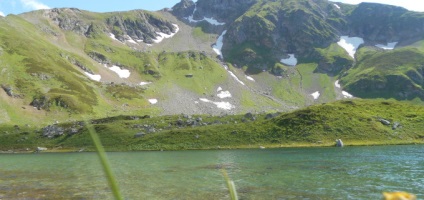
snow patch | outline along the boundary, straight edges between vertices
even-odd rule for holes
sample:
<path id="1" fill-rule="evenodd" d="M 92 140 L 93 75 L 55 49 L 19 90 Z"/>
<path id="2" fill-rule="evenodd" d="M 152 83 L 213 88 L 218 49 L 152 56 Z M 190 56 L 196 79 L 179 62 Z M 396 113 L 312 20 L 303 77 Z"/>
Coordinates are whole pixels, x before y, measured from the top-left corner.
<path id="1" fill-rule="evenodd" d="M 244 85 L 246 84 L 239 79 L 238 78 L 234 73 L 228 70 L 227 70 L 230 75 L 238 82 L 242 85 Z"/>
<path id="2" fill-rule="evenodd" d="M 208 22 L 209 23 L 213 25 L 219 26 L 220 25 L 225 25 L 225 23 L 221 22 L 219 22 L 213 18 L 207 18 L 205 16 L 203 20 Z"/>
<path id="3" fill-rule="evenodd" d="M 339 82 L 339 81 L 338 79 L 335 83 L 335 87 L 337 88 L 341 88 L 341 86 Z"/>
<path id="4" fill-rule="evenodd" d="M 131 38 L 125 41 L 127 41 L 127 42 L 135 44 L 139 44 Z"/>
<path id="5" fill-rule="evenodd" d="M 176 33 L 180 32 L 179 31 L 179 26 L 177 24 L 173 24 L 173 25 L 176 29 L 176 31 L 175 32 L 168 35 L 168 34 L 161 32 L 156 32 L 156 34 L 160 35 L 156 37 L 157 38 L 152 40 L 156 43 L 160 43 L 160 42 L 164 40 L 162 39 L 169 38 L 173 37 Z"/>
<path id="6" fill-rule="evenodd" d="M 379 44 L 375 45 L 376 47 L 386 50 L 393 50 L 397 44 L 399 42 L 394 42 L 390 43 L 387 43 L 387 45 Z"/>
<path id="7" fill-rule="evenodd" d="M 231 104 L 232 103 L 226 102 L 216 102 L 209 100 L 205 98 L 200 98 L 199 100 L 203 102 L 215 104 L 217 107 L 218 108 L 226 110 L 230 110 L 235 108 L 236 107 Z"/>
<path id="8" fill-rule="evenodd" d="M 246 76 L 247 79 L 254 82 L 256 81 L 250 76 Z"/>
<path id="9" fill-rule="evenodd" d="M 340 40 L 337 44 L 346 50 L 351 57 L 354 58 L 355 58 L 354 56 L 356 52 L 356 51 L 360 45 L 364 43 L 364 42 L 363 38 L 357 37 L 355 37 L 341 36 Z"/>
<path id="10" fill-rule="evenodd" d="M 245 85 L 245 83 L 240 80 L 232 71 L 230 71 L 227 65 L 223 65 L 224 69 L 238 82 L 242 85 Z"/>
<path id="11" fill-rule="evenodd" d="M 218 87 L 217 90 L 217 92 L 219 92 L 223 90 L 222 87 Z"/>
<path id="12" fill-rule="evenodd" d="M 142 82 L 138 85 L 143 86 L 148 85 L 152 83 L 153 82 Z"/>
<path id="13" fill-rule="evenodd" d="M 341 9 L 339 5 L 335 4 L 333 4 L 336 8 Z"/>
<path id="14" fill-rule="evenodd" d="M 119 41 L 115 36 L 113 33 L 109 33 L 109 37 L 114 40 Z"/>
<path id="15" fill-rule="evenodd" d="M 129 70 L 120 68 L 119 66 L 113 65 L 112 67 L 108 67 L 105 63 L 104 66 L 105 67 L 116 73 L 117 73 L 120 78 L 128 78 L 130 75 L 131 74 Z"/>
<path id="16" fill-rule="evenodd" d="M 217 41 L 212 47 L 213 49 L 220 58 L 223 59 L 222 50 L 221 52 L 223 45 L 223 40 L 225 33 L 226 35 L 227 30 L 224 30 L 220 36 L 218 37 Z"/>
<path id="17" fill-rule="evenodd" d="M 315 92 L 311 94 L 313 96 L 314 100 L 318 99 L 320 95 L 320 92 L 318 91 Z"/>
<path id="18" fill-rule="evenodd" d="M 352 97 L 354 96 L 349 93 L 345 91 L 342 91 L 342 93 L 345 99 L 346 98 L 354 98 Z"/>
<path id="19" fill-rule="evenodd" d="M 109 68 L 111 70 L 118 74 L 119 77 L 122 78 L 129 78 L 130 74 L 130 71 L 126 69 L 122 69 L 118 66 L 114 65 L 113 66 Z"/>
<path id="20" fill-rule="evenodd" d="M 98 83 L 101 79 L 101 75 L 94 75 L 87 72 L 84 72 L 89 78 L 95 81 L 98 81 Z"/>
<path id="21" fill-rule="evenodd" d="M 218 97 L 222 99 L 225 98 L 231 98 L 232 96 L 230 92 L 228 91 L 219 91 L 221 92 L 217 94 Z"/>
<path id="22" fill-rule="evenodd" d="M 149 103 L 153 105 L 158 103 L 158 100 L 156 99 L 148 99 Z"/>
<path id="23" fill-rule="evenodd" d="M 288 54 L 289 56 L 289 58 L 285 59 L 281 59 L 280 62 L 286 65 L 291 66 L 296 66 L 298 61 L 297 60 L 297 59 L 294 54 Z"/>
<path id="24" fill-rule="evenodd" d="M 203 19 L 199 20 L 194 20 L 193 17 L 195 13 L 197 10 L 197 5 L 195 5 L 195 7 L 193 11 L 192 15 L 188 16 L 190 17 L 185 17 L 186 20 L 187 18 L 190 23 L 195 23 L 203 21 L 207 21 L 209 23 L 213 25 L 219 26 L 220 25 L 225 25 L 225 23 L 218 22 L 218 21 L 213 18 L 209 18 L 205 17 Z"/>

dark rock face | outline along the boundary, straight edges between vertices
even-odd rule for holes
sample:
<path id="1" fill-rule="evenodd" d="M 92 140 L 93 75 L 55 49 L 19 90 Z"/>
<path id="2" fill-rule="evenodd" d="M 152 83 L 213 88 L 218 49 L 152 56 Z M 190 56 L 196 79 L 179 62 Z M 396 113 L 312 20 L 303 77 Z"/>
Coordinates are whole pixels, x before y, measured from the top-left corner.
<path id="1" fill-rule="evenodd" d="M 94 60 L 102 64 L 110 64 L 111 62 L 106 56 L 97 52 L 89 52 L 88 55 L 90 57 Z"/>
<path id="2" fill-rule="evenodd" d="M 257 2 L 257 0 L 245 0 L 241 1 L 237 0 L 198 0 L 196 6 L 197 10 L 193 17 L 195 19 L 204 19 L 202 17 L 213 18 L 221 22 L 229 23 L 235 20 L 247 11 L 253 4 Z M 185 18 L 193 13 L 188 14 L 184 16 Z"/>
<path id="3" fill-rule="evenodd" d="M 180 17 L 181 18 L 186 17 L 192 14 L 193 11 L 195 7 L 195 3 L 191 0 L 182 0 L 182 1 L 176 4 L 172 9 L 172 13 L 176 16 Z"/>
<path id="4" fill-rule="evenodd" d="M 35 98 L 34 99 L 30 104 L 32 106 L 38 109 L 39 110 L 44 109 L 48 109 L 50 107 L 49 98 L 46 96 L 43 96 Z"/>
<path id="5" fill-rule="evenodd" d="M 14 95 L 12 87 L 5 85 L 2 84 L 1 87 L 6 93 L 8 96 L 13 97 L 14 97 Z"/>
<path id="6" fill-rule="evenodd" d="M 382 42 L 386 43 L 389 42 L 405 40 L 405 39 L 412 40 L 422 39 L 424 30 L 424 19 L 422 18 L 424 14 L 411 12 L 403 8 L 394 6 L 384 5 L 373 3 L 361 3 L 352 13 L 348 18 L 351 27 L 350 34 L 362 37 L 366 40 Z M 420 15 L 421 17 L 416 17 Z"/>
<path id="7" fill-rule="evenodd" d="M 334 57 L 335 61 L 333 62 L 331 62 L 324 58 L 321 58 L 318 64 L 316 71 L 322 73 L 326 73 L 332 75 L 338 74 L 340 72 L 345 69 L 349 69 L 353 64 L 354 63 L 353 60 L 341 57 Z"/>
<path id="8" fill-rule="evenodd" d="M 44 16 L 52 20 L 57 26 L 63 30 L 75 32 L 75 33 L 89 37 L 95 37 L 96 34 L 113 33 L 119 41 L 124 41 L 130 39 L 130 37 L 135 40 L 142 40 L 146 43 L 152 43 L 157 36 L 156 32 L 162 32 L 167 34 L 174 33 L 177 29 L 170 22 L 144 11 L 139 10 L 127 12 L 125 15 L 118 13 L 109 16 L 99 20 L 90 18 L 85 11 L 73 8 L 55 9 L 57 8 L 44 11 Z"/>
<path id="9" fill-rule="evenodd" d="M 81 35 L 85 35 L 88 31 L 90 25 L 83 21 L 80 16 L 81 15 L 81 11 L 79 9 L 73 8 L 60 9 L 54 8 L 56 9 L 46 10 L 44 14 L 44 15 L 49 18 L 57 25 L 62 29 L 68 31 L 72 31 Z"/>
<path id="10" fill-rule="evenodd" d="M 335 10 L 336 8 L 327 2 L 323 1 L 316 1 L 302 0 L 296 2 L 296 7 L 292 5 L 293 1 L 268 1 L 254 4 L 249 10 L 235 21 L 229 28 L 225 37 L 225 43 L 223 49 L 224 54 L 231 54 L 236 56 L 235 60 L 231 60 L 241 66 L 251 63 L 266 63 L 271 61 L 275 62 L 281 59 L 286 53 L 294 53 L 303 57 L 314 57 L 314 48 L 324 48 L 338 40 L 339 34 L 337 28 L 344 26 L 338 24 L 344 21 L 342 13 Z M 329 21 L 334 18 L 340 18 L 339 22 Z M 234 49 L 244 49 L 235 53 Z"/>
<path id="11" fill-rule="evenodd" d="M 156 39 L 157 35 L 156 32 L 162 32 L 167 34 L 176 33 L 176 27 L 170 22 L 160 18 L 155 17 L 148 13 L 141 11 L 132 11 L 131 13 L 134 17 L 129 17 L 121 15 L 116 15 L 106 19 L 106 24 L 111 32 L 115 35 L 118 40 L 123 41 L 130 38 L 125 38 L 128 36 L 133 39 L 142 40 L 146 43 L 153 43 L 153 39 Z"/>
<path id="12" fill-rule="evenodd" d="M 42 135 L 43 137 L 52 138 L 56 137 L 61 136 L 64 134 L 65 134 L 65 129 L 59 126 L 55 125 L 50 125 L 48 126 L 43 128 L 42 131 Z"/>
<path id="13" fill-rule="evenodd" d="M 90 74 L 94 74 L 93 72 L 82 63 L 78 60 L 70 56 L 63 53 L 60 53 L 61 57 L 65 58 L 72 64 L 78 67 L 84 71 L 90 73 Z"/>

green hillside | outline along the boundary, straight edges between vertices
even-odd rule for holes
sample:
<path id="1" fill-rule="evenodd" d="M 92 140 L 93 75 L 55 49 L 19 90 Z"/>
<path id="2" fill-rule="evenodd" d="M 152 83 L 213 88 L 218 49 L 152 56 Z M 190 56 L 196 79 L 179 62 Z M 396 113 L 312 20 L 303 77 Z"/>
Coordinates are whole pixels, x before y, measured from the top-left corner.
<path id="1" fill-rule="evenodd" d="M 100 119 L 91 121 L 107 150 L 113 151 L 134 150 L 153 150 L 200 149 L 233 148 L 258 148 L 259 146 L 272 147 L 301 146 L 331 146 L 335 144 L 335 139 L 342 139 L 346 145 L 368 145 L 424 143 L 424 134 L 422 130 L 424 126 L 424 107 L 395 101 L 369 100 L 348 100 L 331 103 L 311 106 L 291 113 L 273 114 L 225 116 L 219 117 L 182 115 L 157 117 L 141 116 L 123 116 Z M 49 129 L 37 130 L 26 127 L 2 127 L 1 146 L 2 150 L 13 149 L 17 150 L 29 148 L 33 149 L 37 146 L 45 146 L 56 151 L 84 149 L 89 150 L 95 150 L 83 121 L 63 124 L 53 125 Z M 52 127 L 63 132 L 63 134 L 54 136 Z M 50 134 L 51 138 L 46 137 Z"/>

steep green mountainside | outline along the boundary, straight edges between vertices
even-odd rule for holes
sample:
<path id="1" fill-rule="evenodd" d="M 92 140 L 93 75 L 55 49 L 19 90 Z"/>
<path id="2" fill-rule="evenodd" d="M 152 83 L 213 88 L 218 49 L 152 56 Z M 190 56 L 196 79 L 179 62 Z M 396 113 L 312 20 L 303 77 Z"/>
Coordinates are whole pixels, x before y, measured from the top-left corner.
<path id="1" fill-rule="evenodd" d="M 314 51 L 314 47 L 319 48 L 323 48 L 338 40 L 338 31 L 335 27 L 342 26 L 342 23 L 347 23 L 342 19 L 343 14 L 330 4 L 323 1 L 311 1 L 307 0 L 297 1 L 259 1 L 254 5 L 245 13 L 234 21 L 234 23 L 229 27 L 226 39 L 228 44 L 223 51 L 229 55 L 228 60 L 245 65 L 267 69 L 269 65 L 281 59 L 286 53 L 295 53 L 305 58 L 310 57 Z M 324 20 L 324 15 L 327 20 Z"/>
<path id="2" fill-rule="evenodd" d="M 215 149 L 220 148 L 247 148 L 301 146 L 333 146 L 336 139 L 341 139 L 347 145 L 405 144 L 424 143 L 424 134 L 421 129 L 424 125 L 424 107 L 395 101 L 367 100 L 346 100 L 325 104 L 316 105 L 289 113 L 281 114 L 282 113 L 256 115 L 252 114 L 214 117 L 202 115 L 180 115 L 156 117 L 142 116 L 122 116 L 99 119 L 90 121 L 101 138 L 106 149 L 110 151 L 145 150 Z M 93 151 L 94 147 L 84 122 L 73 122 L 71 123 L 55 124 L 39 129 L 15 126 L 2 126 L 3 134 L 0 134 L 0 150 L 24 150 L 28 148 L 31 152 L 39 145 L 55 151 L 84 150 Z"/>
<path id="3" fill-rule="evenodd" d="M 350 34 L 361 37 L 368 41 L 384 43 L 397 41 L 408 45 L 411 42 L 423 39 L 424 23 L 424 13 L 411 12 L 403 8 L 394 6 L 371 3 L 362 3 L 348 15 L 349 26 Z"/>
<path id="4" fill-rule="evenodd" d="M 346 76 L 343 80 L 344 89 L 358 97 L 367 98 L 376 98 L 417 99 L 422 102 L 424 93 L 421 88 L 421 67 L 415 59 L 405 59 L 409 57 L 414 57 L 421 53 L 413 49 L 405 50 L 385 51 L 383 56 L 368 56 L 362 57 L 354 56 L 354 52 L 348 52 L 343 48 L 351 48 L 349 44 L 342 46 L 347 40 L 341 40 L 342 35 L 349 39 L 359 37 L 364 41 L 359 47 L 360 52 L 362 48 L 373 49 L 380 53 L 385 47 L 375 48 L 375 45 L 395 44 L 397 49 L 409 47 L 414 44 L 423 40 L 424 26 L 424 14 L 419 12 L 412 12 L 400 7 L 373 3 L 362 3 L 358 5 L 351 5 L 323 0 L 258 0 L 235 3 L 231 0 L 225 1 L 225 6 L 215 5 L 216 1 L 200 0 L 195 3 L 185 0 L 175 6 L 174 14 L 182 20 L 192 24 L 198 20 L 212 18 L 225 23 L 220 25 L 218 32 L 224 30 L 223 59 L 237 67 L 254 74 L 267 71 L 275 75 L 281 75 L 281 70 L 274 65 L 289 57 L 295 57 L 299 63 L 311 63 L 318 64 L 314 73 L 324 73 L 334 77 Z M 392 60 L 396 57 L 403 58 L 383 67 L 374 67 L 375 64 L 390 63 L 384 60 L 390 56 Z M 364 68 L 375 70 L 365 78 Z M 405 69 L 406 64 L 413 68 L 417 73 Z M 372 76 L 373 72 L 380 75 Z M 402 75 L 395 78 L 392 75 Z M 389 86 L 392 83 L 397 87 Z"/>
<path id="5" fill-rule="evenodd" d="M 13 15 L 1 19 L 0 38 L 1 85 L 0 96 L 0 123 L 23 124 L 42 126 L 53 121 L 68 121 L 122 114 L 143 115 L 141 114 L 157 115 L 187 113 L 192 114 L 233 114 L 254 111 L 283 111 L 311 104 L 310 95 L 301 90 L 290 89 L 295 96 L 283 95 L 287 92 L 279 89 L 280 84 L 287 89 L 292 84 L 292 80 L 281 80 L 266 74 L 256 81 L 265 80 L 274 86 L 268 86 L 251 81 L 242 71 L 219 61 L 210 46 L 216 39 L 217 34 L 205 33 L 202 29 L 189 27 L 166 12 L 152 13 L 140 10 L 115 13 L 93 13 L 76 9 L 65 8 L 31 12 L 17 16 Z M 293 71 L 296 75 L 293 82 L 300 87 L 299 72 Z M 146 33 L 145 29 L 151 29 L 153 36 Z M 266 92 L 264 88 L 275 91 Z M 158 40 L 164 35 L 168 37 Z"/>
<path id="6" fill-rule="evenodd" d="M 386 98 L 395 98 L 399 100 L 411 100 L 415 98 L 423 100 L 424 98 L 424 64 L 424 52 L 416 48 L 410 47 L 405 47 L 392 51 L 380 51 L 373 48 L 362 48 L 358 54 L 358 60 L 354 67 L 349 70 L 341 79 L 342 83 L 348 91 L 352 91 L 353 95 L 362 97 L 375 98 L 381 97 Z"/>
<path id="7" fill-rule="evenodd" d="M 183 0 L 171 9 L 154 12 L 135 10 L 124 12 L 96 13 L 72 8 L 48 9 L 0 18 L 0 123 L 34 126 L 40 127 L 55 121 L 66 122 L 91 118 L 100 118 L 118 115 L 143 115 L 208 114 L 217 116 L 247 113 L 285 112 L 319 103 L 324 103 L 352 97 L 349 93 L 362 98 L 394 98 L 400 100 L 413 100 L 419 103 L 424 99 L 423 80 L 423 32 L 424 14 L 386 5 L 365 3 L 356 6 L 322 0 L 199 0 L 195 3 L 189 0 Z M 361 37 L 365 40 L 355 54 L 342 45 L 341 36 Z M 377 48 L 375 44 L 384 44 L 398 41 L 394 50 Z M 297 57 L 297 63 L 287 64 L 284 60 L 292 60 Z"/>

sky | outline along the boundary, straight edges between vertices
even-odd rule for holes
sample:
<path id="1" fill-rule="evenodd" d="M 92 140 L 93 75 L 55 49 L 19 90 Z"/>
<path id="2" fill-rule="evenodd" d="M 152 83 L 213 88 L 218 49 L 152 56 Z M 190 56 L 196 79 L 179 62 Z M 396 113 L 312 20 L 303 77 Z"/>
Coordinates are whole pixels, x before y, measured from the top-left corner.
<path id="1" fill-rule="evenodd" d="M 0 0 L 0 15 L 3 16 L 10 14 L 18 14 L 34 10 L 52 8 L 73 7 L 85 10 L 96 12 L 127 11 L 128 10 L 141 9 L 153 11 L 168 7 L 170 8 L 181 0 L 118 0 L 120 1 L 112 0 Z M 411 10 L 424 12 L 424 3 L 417 3 L 423 0 L 366 0 L 366 2 L 373 2 L 401 6 Z M 365 0 L 331 0 L 333 1 L 353 4 L 357 4 Z"/>

